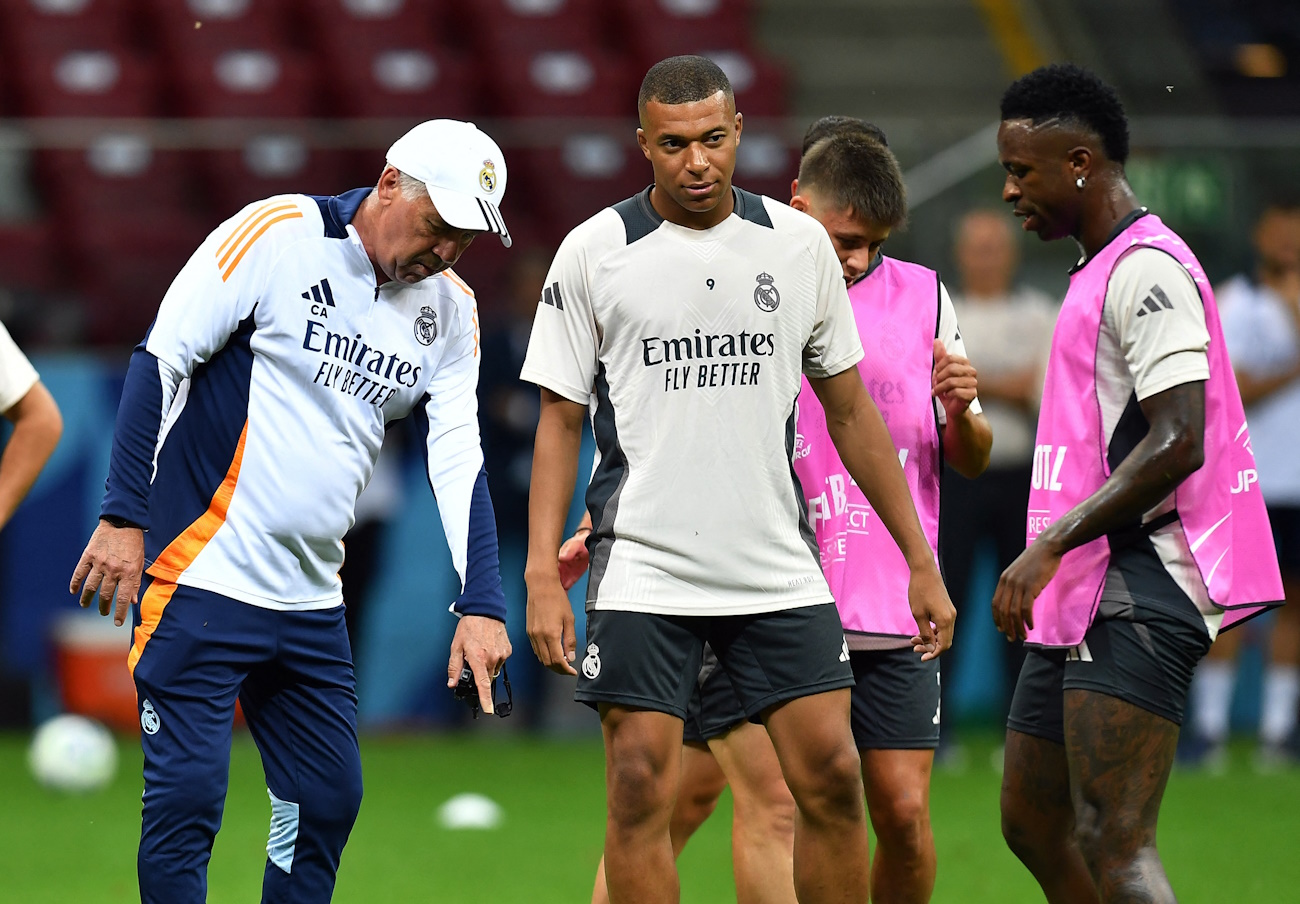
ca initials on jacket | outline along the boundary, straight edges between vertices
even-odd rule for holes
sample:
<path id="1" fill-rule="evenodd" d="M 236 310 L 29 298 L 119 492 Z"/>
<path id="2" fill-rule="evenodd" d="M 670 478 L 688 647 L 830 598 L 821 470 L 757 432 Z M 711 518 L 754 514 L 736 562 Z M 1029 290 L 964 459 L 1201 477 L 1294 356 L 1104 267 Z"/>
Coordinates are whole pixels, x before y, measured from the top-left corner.
<path id="1" fill-rule="evenodd" d="M 1036 490 L 1060 491 L 1063 487 L 1060 481 L 1060 476 L 1067 453 L 1067 446 L 1055 446 L 1048 444 L 1041 444 L 1036 446 L 1033 459 L 1032 488 Z"/>

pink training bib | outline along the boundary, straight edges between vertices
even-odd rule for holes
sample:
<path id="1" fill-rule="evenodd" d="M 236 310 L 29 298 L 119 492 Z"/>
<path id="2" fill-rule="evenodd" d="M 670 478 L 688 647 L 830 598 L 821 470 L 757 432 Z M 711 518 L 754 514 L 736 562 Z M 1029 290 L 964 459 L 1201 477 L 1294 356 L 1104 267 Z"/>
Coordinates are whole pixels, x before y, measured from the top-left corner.
<path id="1" fill-rule="evenodd" d="M 931 381 L 939 304 L 939 279 L 934 270 L 885 257 L 875 269 L 848 290 L 865 355 L 859 367 L 864 383 L 881 411 L 896 449 L 924 531 L 932 550 L 937 548 L 940 476 L 940 439 Z M 907 591 L 910 573 L 901 552 L 857 485 L 850 478 L 828 434 L 824 412 L 806 377 L 799 398 L 794 467 L 808 502 L 808 517 L 815 531 L 822 566 L 846 631 L 910 637 L 918 630 L 909 608 Z"/>
<path id="2" fill-rule="evenodd" d="M 1189 271 L 1202 298 L 1209 337 L 1203 466 L 1175 490 L 1175 511 L 1211 600 L 1226 610 L 1223 629 L 1283 600 L 1280 574 L 1264 502 L 1257 485 L 1254 459 L 1240 395 L 1227 354 L 1214 297 L 1205 274 L 1187 245 L 1154 215 L 1141 216 L 1073 275 L 1055 328 L 1039 419 L 1026 537 L 1030 544 L 1047 526 L 1094 493 L 1110 475 L 1096 388 L 1095 360 L 1107 284 L 1116 265 L 1125 254 L 1136 247 L 1154 247 L 1169 253 Z M 1081 642 L 1096 613 L 1109 561 L 1109 540 L 1104 536 L 1066 553 L 1059 571 L 1034 604 L 1034 628 L 1028 632 L 1028 642 L 1054 647 L 1073 646 Z"/>

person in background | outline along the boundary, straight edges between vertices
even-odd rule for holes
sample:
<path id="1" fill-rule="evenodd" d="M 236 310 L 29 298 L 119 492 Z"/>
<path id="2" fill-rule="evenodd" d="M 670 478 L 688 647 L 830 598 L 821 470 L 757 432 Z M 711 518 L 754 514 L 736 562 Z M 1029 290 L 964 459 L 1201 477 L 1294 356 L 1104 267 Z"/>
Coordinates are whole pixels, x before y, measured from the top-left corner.
<path id="1" fill-rule="evenodd" d="M 1277 202 L 1265 208 L 1252 234 L 1257 266 L 1253 276 L 1242 274 L 1227 281 L 1216 293 L 1221 303 L 1224 335 L 1250 425 L 1251 442 L 1258 466 L 1258 485 L 1267 505 L 1287 601 L 1300 602 L 1300 388 L 1300 204 Z M 1272 621 L 1268 639 L 1270 657 L 1264 673 L 1256 767 L 1265 772 L 1296 762 L 1297 705 L 1300 698 L 1300 605 L 1283 606 Z M 1193 729 L 1179 754 L 1182 762 L 1218 771 L 1226 766 L 1226 743 L 1236 670 L 1243 632 L 1233 632 L 1216 640 L 1193 682 Z"/>
<path id="2" fill-rule="evenodd" d="M 1055 321 L 1056 307 L 1044 292 L 1015 282 L 1019 261 L 1018 241 L 1004 212 L 978 208 L 963 215 L 956 228 L 954 255 L 961 288 L 952 298 L 966 346 L 979 352 L 980 399 L 995 439 L 987 471 L 971 480 L 951 468 L 945 469 L 940 527 L 940 549 L 947 586 L 958 609 L 969 600 L 976 557 L 986 541 L 991 543 L 999 574 L 1025 549 L 1025 523 L 1039 394 Z M 1023 660 L 1023 646 L 1018 641 L 999 648 L 998 675 L 1002 719 Z M 958 768 L 965 760 L 951 718 L 943 719 L 937 763 Z M 944 709 L 948 714 L 960 650 L 949 652 L 944 663 Z M 987 599 L 973 601 L 985 606 Z"/>

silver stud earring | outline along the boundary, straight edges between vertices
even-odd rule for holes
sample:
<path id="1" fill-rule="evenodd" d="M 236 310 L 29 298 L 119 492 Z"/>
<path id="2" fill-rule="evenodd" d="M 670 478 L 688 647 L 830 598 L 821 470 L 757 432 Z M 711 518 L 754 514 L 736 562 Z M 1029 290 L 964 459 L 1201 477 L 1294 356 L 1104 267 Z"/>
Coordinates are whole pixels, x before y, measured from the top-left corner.
<path id="1" fill-rule="evenodd" d="M 1085 178 L 1081 176 L 1076 179 L 1076 185 L 1079 190 L 1083 190 L 1085 183 Z"/>

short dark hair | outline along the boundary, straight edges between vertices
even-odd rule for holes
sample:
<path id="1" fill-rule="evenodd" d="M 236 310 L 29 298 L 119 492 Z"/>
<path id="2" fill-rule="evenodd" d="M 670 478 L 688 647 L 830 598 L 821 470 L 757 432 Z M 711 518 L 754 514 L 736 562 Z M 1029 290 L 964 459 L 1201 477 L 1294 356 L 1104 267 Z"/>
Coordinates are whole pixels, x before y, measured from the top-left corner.
<path id="1" fill-rule="evenodd" d="M 685 55 L 667 58 L 653 65 L 646 74 L 641 85 L 638 100 L 638 112 L 644 112 L 646 105 L 652 101 L 672 105 L 690 103 L 707 99 L 722 90 L 731 108 L 735 106 L 734 93 L 730 82 L 723 70 L 713 61 L 702 56 Z"/>
<path id="2" fill-rule="evenodd" d="M 811 124 L 804 135 L 801 147 L 801 155 L 805 155 L 813 145 L 824 138 L 841 134 L 860 134 L 868 136 L 882 145 L 888 147 L 888 143 L 884 131 L 874 124 L 860 118 L 843 115 L 826 115 Z"/>
<path id="3" fill-rule="evenodd" d="M 904 224 L 907 215 L 906 192 L 899 164 L 889 149 L 867 134 L 849 131 L 828 136 L 816 142 L 802 158 L 798 175 L 800 193 L 810 189 L 839 208 L 876 224 L 894 229 Z"/>
<path id="4" fill-rule="evenodd" d="M 1001 101 L 1001 120 L 1027 119 L 1036 125 L 1054 120 L 1073 122 L 1093 132 L 1101 139 L 1106 155 L 1113 161 L 1123 165 L 1129 154 L 1129 137 L 1127 121 L 1121 101 L 1114 89 L 1089 70 L 1074 64 L 1064 63 L 1041 67 L 1019 78 L 1006 89 Z"/>

